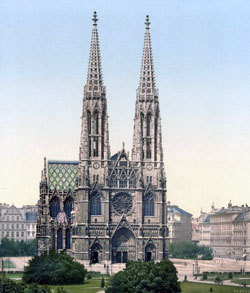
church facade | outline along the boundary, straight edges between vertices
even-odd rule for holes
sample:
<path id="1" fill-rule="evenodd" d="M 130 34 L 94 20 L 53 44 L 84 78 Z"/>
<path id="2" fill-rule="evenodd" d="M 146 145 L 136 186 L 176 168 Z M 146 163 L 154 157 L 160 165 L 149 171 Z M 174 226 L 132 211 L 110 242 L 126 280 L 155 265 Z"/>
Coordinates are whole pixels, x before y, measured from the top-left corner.
<path id="1" fill-rule="evenodd" d="M 101 68 L 101 62 L 96 13 L 94 13 L 87 81 L 84 88 L 80 142 L 79 161 L 53 161 L 44 159 L 44 166 L 40 186 L 40 196 L 38 204 L 37 240 L 39 254 L 50 249 L 65 250 L 76 259 L 88 263 L 125 263 L 131 260 L 160 261 L 168 257 L 167 240 L 168 233 L 167 226 L 166 179 L 164 169 L 160 112 L 158 94 L 155 83 L 150 33 L 150 23 L 147 15 L 140 80 L 136 95 L 132 154 L 130 158 L 124 147 L 114 155 L 110 155 L 107 98 Z"/>

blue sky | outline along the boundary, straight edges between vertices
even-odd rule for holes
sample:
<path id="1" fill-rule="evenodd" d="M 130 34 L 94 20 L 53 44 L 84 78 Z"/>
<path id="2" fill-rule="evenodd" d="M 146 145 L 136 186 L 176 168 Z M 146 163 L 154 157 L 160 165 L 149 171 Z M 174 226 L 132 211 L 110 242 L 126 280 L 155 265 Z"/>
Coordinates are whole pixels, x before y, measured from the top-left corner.
<path id="1" fill-rule="evenodd" d="M 148 1 L 0 1 L 0 201 L 19 205 L 37 202 L 40 176 L 44 156 L 50 159 L 78 159 L 83 88 L 86 79 L 92 23 L 92 14 L 96 9 L 99 19 L 98 23 L 104 80 L 107 90 L 111 151 L 116 152 L 125 140 L 127 150 L 131 151 L 135 97 L 139 79 L 146 13 L 150 15 L 151 25 L 151 35 L 154 59 L 156 84 L 159 89 L 162 121 L 164 152 L 168 182 L 168 199 L 197 216 L 201 207 L 208 211 L 213 201 L 218 206 L 225 206 L 231 198 L 233 204 L 249 204 L 250 144 L 250 3 L 246 1 L 206 1 L 202 0 Z"/>

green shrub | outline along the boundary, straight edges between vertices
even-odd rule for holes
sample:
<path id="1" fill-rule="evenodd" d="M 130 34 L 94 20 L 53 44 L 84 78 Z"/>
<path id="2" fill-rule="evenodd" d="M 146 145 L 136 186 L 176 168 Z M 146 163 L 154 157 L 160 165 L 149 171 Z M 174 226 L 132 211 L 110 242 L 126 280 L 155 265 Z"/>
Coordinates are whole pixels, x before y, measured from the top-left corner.
<path id="1" fill-rule="evenodd" d="M 176 293 L 181 291 L 179 282 L 178 281 L 176 268 L 174 266 L 169 260 L 166 260 L 158 263 L 137 261 L 133 262 L 129 262 L 126 266 L 125 270 L 119 272 L 111 277 L 106 293 L 114 293 L 139 292 L 148 293 L 146 292 Z"/>
<path id="2" fill-rule="evenodd" d="M 74 259 L 63 252 L 61 253 L 57 253 L 54 251 L 50 251 L 49 254 L 44 253 L 40 256 L 35 256 L 29 261 L 29 265 L 25 268 L 23 276 L 23 281 L 28 284 L 32 283 L 43 284 L 79 284 L 83 283 L 87 272 L 83 265 L 73 260 Z"/>
<path id="3" fill-rule="evenodd" d="M 89 274 L 87 274 L 87 278 L 88 280 L 92 279 L 92 276 Z"/>
<path id="4" fill-rule="evenodd" d="M 104 288 L 105 284 L 104 278 L 102 276 L 101 283 L 101 288 Z"/>
<path id="5" fill-rule="evenodd" d="M 222 283 L 222 281 L 220 277 L 218 275 L 215 279 L 215 283 L 220 284 Z"/>
<path id="6" fill-rule="evenodd" d="M 202 280 L 207 280 L 208 278 L 207 273 L 205 272 L 203 272 L 202 276 Z"/>
<path id="7" fill-rule="evenodd" d="M 7 278 L 5 279 L 0 279 L 0 293 L 51 293 L 51 290 L 46 286 L 38 287 L 37 285 L 33 285 L 28 288 L 27 285 L 22 282 L 20 283 L 14 282 L 14 281 Z"/>
<path id="8" fill-rule="evenodd" d="M 232 272 L 229 272 L 228 275 L 228 279 L 233 279 L 233 275 Z"/>

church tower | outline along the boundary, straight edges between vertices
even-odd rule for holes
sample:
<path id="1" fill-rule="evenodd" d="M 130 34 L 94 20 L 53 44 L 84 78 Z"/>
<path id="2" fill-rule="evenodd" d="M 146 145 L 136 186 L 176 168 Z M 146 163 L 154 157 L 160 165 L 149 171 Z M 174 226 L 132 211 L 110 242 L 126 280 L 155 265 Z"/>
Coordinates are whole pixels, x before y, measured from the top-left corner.
<path id="1" fill-rule="evenodd" d="M 137 90 L 135 112 L 132 156 L 130 157 L 123 144 L 122 149 L 111 156 L 110 151 L 106 91 L 103 81 L 97 24 L 97 16 L 94 11 L 87 80 L 84 87 L 79 156 L 79 161 L 45 161 L 43 174 L 40 187 L 38 230 L 37 236 L 39 253 L 52 248 L 58 251 L 65 250 L 76 259 L 82 262 L 87 266 L 95 264 L 98 271 L 102 268 L 134 260 L 155 261 L 161 261 L 167 257 L 166 179 L 164 170 L 160 115 L 158 93 L 155 83 L 152 52 L 150 36 L 150 23 L 148 15 L 146 19 L 146 28 L 139 86 Z"/>
<path id="2" fill-rule="evenodd" d="M 145 21 L 146 28 L 144 40 L 144 44 L 139 85 L 137 92 L 135 111 L 133 140 L 132 159 L 134 161 L 140 162 L 142 167 L 144 167 L 145 171 L 142 180 L 146 183 L 152 183 L 160 187 L 165 187 L 165 178 L 163 158 L 161 123 L 158 93 L 158 89 L 156 89 L 154 71 L 150 32 L 150 25 L 149 16 L 146 16 L 146 23 Z M 150 174 L 152 169 L 155 174 Z"/>
<path id="3" fill-rule="evenodd" d="M 104 170 L 110 155 L 109 144 L 108 118 L 107 111 L 106 89 L 103 84 L 103 80 L 101 66 L 101 60 L 98 35 L 97 24 L 98 19 L 97 18 L 96 12 L 94 12 L 93 19 L 93 25 L 91 43 L 89 61 L 87 80 L 84 90 L 81 131 L 80 146 L 80 153 L 79 157 L 80 163 L 80 185 L 88 184 L 85 181 L 96 181 L 104 183 L 105 179 Z"/>

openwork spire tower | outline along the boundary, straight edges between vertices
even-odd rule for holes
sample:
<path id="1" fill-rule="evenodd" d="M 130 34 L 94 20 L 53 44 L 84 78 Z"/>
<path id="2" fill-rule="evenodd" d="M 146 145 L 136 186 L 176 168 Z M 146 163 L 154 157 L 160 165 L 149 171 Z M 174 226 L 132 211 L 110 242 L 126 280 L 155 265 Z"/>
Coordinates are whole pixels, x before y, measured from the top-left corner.
<path id="1" fill-rule="evenodd" d="M 97 22 L 98 20 L 96 12 L 94 12 L 93 19 L 93 27 L 92 32 L 91 43 L 89 61 L 88 72 L 87 81 L 86 85 L 85 90 L 89 92 L 102 92 L 103 90 L 102 70 L 101 69 L 101 60 L 99 44 L 99 39 L 98 35 Z"/>
<path id="2" fill-rule="evenodd" d="M 150 32 L 150 22 L 149 17 L 147 14 L 145 23 L 146 27 L 144 41 L 144 45 L 143 52 L 141 70 L 140 80 L 139 84 L 138 93 L 141 96 L 155 95 L 156 94 L 155 83 L 154 71 L 153 60 L 151 43 Z"/>

